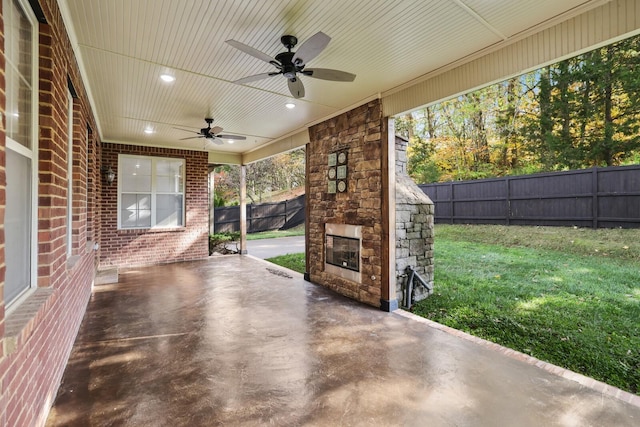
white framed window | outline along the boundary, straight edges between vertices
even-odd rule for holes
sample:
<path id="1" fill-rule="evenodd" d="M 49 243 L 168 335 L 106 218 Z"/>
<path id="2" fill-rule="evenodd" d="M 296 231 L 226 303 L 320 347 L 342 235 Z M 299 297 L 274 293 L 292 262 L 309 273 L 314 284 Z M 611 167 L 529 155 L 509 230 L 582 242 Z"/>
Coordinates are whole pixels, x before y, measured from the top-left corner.
<path id="1" fill-rule="evenodd" d="M 27 0 L 3 0 L 3 6 L 6 67 L 5 71 L 6 89 L 6 195 L 5 222 L 5 246 L 11 249 L 5 251 L 6 272 L 5 277 L 4 300 L 9 313 L 25 293 L 36 285 L 37 269 L 37 172 L 38 159 L 37 152 L 37 98 L 38 64 L 37 21 Z"/>
<path id="2" fill-rule="evenodd" d="M 68 134 L 67 149 L 67 214 L 66 223 L 67 228 L 66 232 L 67 254 L 68 257 L 72 256 L 73 252 L 73 97 L 70 91 L 67 91 L 68 105 L 68 112 L 67 130 Z"/>
<path id="3" fill-rule="evenodd" d="M 171 228 L 184 227 L 185 197 L 185 159 L 126 155 L 120 154 L 118 160 L 118 229 Z"/>

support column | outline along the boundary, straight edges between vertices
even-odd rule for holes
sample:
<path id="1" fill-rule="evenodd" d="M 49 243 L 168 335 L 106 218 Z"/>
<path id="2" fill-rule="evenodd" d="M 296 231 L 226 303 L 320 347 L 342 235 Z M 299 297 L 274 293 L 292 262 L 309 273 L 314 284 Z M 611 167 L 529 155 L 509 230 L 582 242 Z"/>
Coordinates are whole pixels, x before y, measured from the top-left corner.
<path id="1" fill-rule="evenodd" d="M 240 176 L 240 231 L 241 235 L 240 240 L 240 254 L 247 254 L 247 241 L 246 237 L 247 233 L 246 212 L 246 165 L 241 165 Z"/>
<path id="2" fill-rule="evenodd" d="M 214 169 L 210 168 L 208 173 L 209 181 L 209 234 L 215 234 L 215 188 Z"/>
<path id="3" fill-rule="evenodd" d="M 304 280 L 311 282 L 309 269 L 310 263 L 310 255 L 309 251 L 310 243 L 310 216 L 311 218 L 310 196 L 311 188 L 309 179 L 310 175 L 310 153 L 309 144 L 307 144 L 305 150 L 305 192 L 306 196 L 305 201 L 305 267 Z"/>
<path id="4" fill-rule="evenodd" d="M 382 240 L 382 269 L 381 310 L 390 312 L 398 309 L 398 303 L 396 297 L 396 203 L 396 182 L 395 159 L 395 128 L 393 118 L 382 118 L 383 125 L 382 140 L 382 183 L 383 187 L 382 222 L 383 233 Z"/>

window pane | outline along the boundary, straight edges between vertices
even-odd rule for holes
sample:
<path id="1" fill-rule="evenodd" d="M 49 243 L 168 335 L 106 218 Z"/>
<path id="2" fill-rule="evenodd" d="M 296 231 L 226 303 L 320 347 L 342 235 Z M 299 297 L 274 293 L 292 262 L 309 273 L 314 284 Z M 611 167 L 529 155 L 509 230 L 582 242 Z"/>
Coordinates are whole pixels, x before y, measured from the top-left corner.
<path id="1" fill-rule="evenodd" d="M 156 225 L 165 227 L 176 226 L 182 226 L 183 224 L 182 195 L 158 195 L 156 199 Z"/>
<path id="2" fill-rule="evenodd" d="M 32 29 L 31 24 L 20 6 L 15 0 L 3 1 L 5 13 L 5 53 L 6 65 L 5 69 L 6 89 L 6 126 L 7 136 L 27 148 L 31 148 L 32 120 L 31 112 L 32 108 L 32 42 Z"/>
<path id="3" fill-rule="evenodd" d="M 156 161 L 156 180 L 157 186 L 156 191 L 166 193 L 170 192 L 175 193 L 182 193 L 182 170 L 183 160 L 176 160 L 162 159 Z"/>
<path id="4" fill-rule="evenodd" d="M 5 56 L 7 60 L 17 68 L 24 79 L 26 84 L 31 86 L 31 81 L 32 75 L 31 71 L 32 67 L 32 26 L 17 0 L 12 0 L 8 2 L 4 2 L 5 18 Z"/>
<path id="5" fill-rule="evenodd" d="M 31 266 L 30 259 L 31 236 L 30 232 L 31 222 L 31 160 L 7 148 L 6 153 L 6 183 L 5 233 L 6 245 L 5 255 L 6 259 L 5 294 L 5 302 L 10 302 L 30 286 L 30 270 Z"/>
<path id="6" fill-rule="evenodd" d="M 123 211 L 126 210 L 137 210 L 137 195 L 135 194 L 123 194 L 121 200 L 121 208 Z"/>
<path id="7" fill-rule="evenodd" d="M 121 219 L 121 228 L 151 227 L 151 198 L 150 194 L 121 194 L 121 207 L 120 211 Z"/>
<path id="8" fill-rule="evenodd" d="M 151 159 L 125 157 L 121 157 L 120 165 L 121 187 L 123 192 L 151 192 Z"/>
<path id="9" fill-rule="evenodd" d="M 129 228 L 136 227 L 136 222 L 138 213 L 137 210 L 125 209 L 121 209 L 121 228 Z"/>
<path id="10" fill-rule="evenodd" d="M 142 227 L 147 228 L 151 227 L 151 210 L 139 210 L 138 212 L 137 227 Z"/>
<path id="11" fill-rule="evenodd" d="M 127 188 L 121 189 L 124 191 L 138 192 L 145 191 L 151 191 L 151 176 L 149 175 L 140 176 L 139 174 L 134 176 L 129 176 L 122 182 L 122 186 Z"/>
<path id="12" fill-rule="evenodd" d="M 137 198 L 138 209 L 151 210 L 151 199 L 150 195 L 138 195 Z"/>

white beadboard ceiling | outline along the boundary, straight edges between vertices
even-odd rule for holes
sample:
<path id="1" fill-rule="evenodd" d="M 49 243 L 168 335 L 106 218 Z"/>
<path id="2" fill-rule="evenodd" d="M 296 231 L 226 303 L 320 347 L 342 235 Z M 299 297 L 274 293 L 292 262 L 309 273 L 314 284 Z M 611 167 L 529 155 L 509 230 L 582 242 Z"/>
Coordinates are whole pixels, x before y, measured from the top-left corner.
<path id="1" fill-rule="evenodd" d="M 592 0 L 219 0 L 58 0 L 81 68 L 103 141 L 191 149 L 240 154 L 251 152 L 275 140 L 302 130 L 308 126 L 452 63 L 537 27 L 543 28 L 560 18 L 565 19 L 604 2 Z M 332 82 L 302 77 L 307 95 L 295 101 L 296 109 L 288 110 L 284 104 L 292 100 L 284 76 L 278 76 L 241 86 L 231 81 L 250 75 L 272 71 L 273 67 L 231 47 L 224 41 L 234 39 L 273 56 L 285 50 L 280 41 L 282 34 L 296 35 L 300 44 L 320 30 L 332 38 L 327 48 L 309 63 L 309 67 L 340 69 L 358 75 L 353 83 Z M 192 135 L 173 127 L 189 128 L 196 132 L 205 125 L 204 116 L 214 117 L 214 125 L 224 127 L 223 133 L 245 135 L 247 140 L 222 145 L 206 144 L 204 139 L 179 140 Z M 164 72 L 174 74 L 176 81 L 167 85 L 158 78 Z M 154 134 L 144 134 L 146 127 L 153 128 Z"/>

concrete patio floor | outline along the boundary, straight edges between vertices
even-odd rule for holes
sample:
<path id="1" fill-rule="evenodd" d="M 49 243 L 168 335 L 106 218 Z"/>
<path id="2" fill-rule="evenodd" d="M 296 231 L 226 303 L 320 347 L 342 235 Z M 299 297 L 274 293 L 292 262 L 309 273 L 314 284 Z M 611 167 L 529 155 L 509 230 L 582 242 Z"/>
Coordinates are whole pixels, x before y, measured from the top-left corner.
<path id="1" fill-rule="evenodd" d="M 393 426 L 640 426 L 640 407 L 540 368 L 487 345 L 452 334 L 402 312 L 386 313 L 347 299 L 303 280 L 302 276 L 250 256 L 224 256 L 202 261 L 128 270 L 120 274 L 119 284 L 96 286 L 69 361 L 58 395 L 47 421 L 48 426 L 212 426 L 216 425 L 333 426 Z"/>

